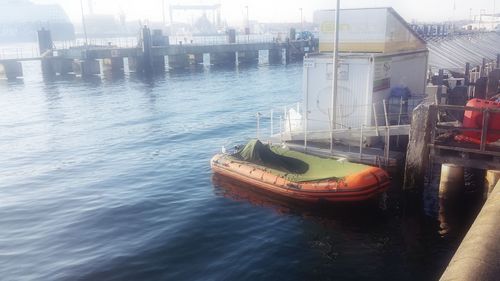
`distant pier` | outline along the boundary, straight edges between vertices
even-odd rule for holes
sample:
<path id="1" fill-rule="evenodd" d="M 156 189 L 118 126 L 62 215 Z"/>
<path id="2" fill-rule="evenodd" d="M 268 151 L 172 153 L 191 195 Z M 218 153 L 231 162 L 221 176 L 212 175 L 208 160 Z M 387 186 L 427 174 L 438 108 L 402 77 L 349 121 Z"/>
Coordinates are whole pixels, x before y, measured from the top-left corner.
<path id="1" fill-rule="evenodd" d="M 85 45 L 63 49 L 54 49 L 50 31 L 41 29 L 38 33 L 38 41 L 40 57 L 0 59 L 0 78 L 15 79 L 23 76 L 22 61 L 41 61 L 43 76 L 64 75 L 70 73 L 82 76 L 97 75 L 106 71 L 117 73 L 124 71 L 124 58 L 128 61 L 129 70 L 136 73 L 149 74 L 165 72 L 167 66 L 171 69 L 182 69 L 192 65 L 207 64 L 218 66 L 251 65 L 259 63 L 259 51 L 264 50 L 268 51 L 268 60 L 270 64 L 280 64 L 301 61 L 306 53 L 317 51 L 318 41 L 314 39 L 308 40 L 288 40 L 282 41 L 274 39 L 268 42 L 237 42 L 234 30 L 225 35 L 226 43 L 212 44 L 182 44 L 170 45 L 168 36 L 164 36 L 160 30 L 151 31 L 147 26 L 141 29 L 141 38 L 138 45 L 134 47 L 124 48 L 113 46 L 95 46 Z M 209 61 L 204 60 L 204 54 L 208 54 Z M 292 29 L 291 36 L 295 33 Z"/>

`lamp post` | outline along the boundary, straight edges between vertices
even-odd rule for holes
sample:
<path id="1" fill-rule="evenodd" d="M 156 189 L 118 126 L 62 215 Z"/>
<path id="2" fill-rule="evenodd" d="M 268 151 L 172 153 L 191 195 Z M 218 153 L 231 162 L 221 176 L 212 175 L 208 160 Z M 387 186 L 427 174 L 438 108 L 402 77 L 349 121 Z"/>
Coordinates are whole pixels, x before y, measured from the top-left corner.
<path id="1" fill-rule="evenodd" d="M 335 31 L 334 40 L 333 55 L 332 78 L 332 88 L 331 107 L 331 111 L 330 140 L 330 150 L 333 154 L 333 146 L 334 140 L 333 131 L 336 125 L 336 118 L 337 110 L 336 112 L 337 100 L 337 95 L 338 93 L 337 88 L 338 68 L 337 70 L 338 64 L 338 58 L 339 36 L 339 28 L 340 6 L 340 0 L 337 0 L 336 12 L 335 17 Z"/>
<path id="2" fill-rule="evenodd" d="M 247 5 L 245 6 L 246 12 L 246 25 L 245 32 L 247 35 L 247 42 L 249 42 L 249 35 L 250 31 L 249 20 L 249 6 Z"/>
<path id="3" fill-rule="evenodd" d="M 494 31 L 496 27 L 495 25 L 497 20 L 497 17 L 495 13 L 496 13 L 496 0 L 493 0 L 493 10 L 491 19 L 492 23 L 492 31 Z"/>
<path id="4" fill-rule="evenodd" d="M 300 12 L 300 17 L 301 31 L 303 31 L 303 8 L 299 8 Z"/>
<path id="5" fill-rule="evenodd" d="M 162 16 L 163 24 L 163 28 L 165 28 L 166 24 L 165 6 L 165 0 L 162 0 Z"/>
<path id="6" fill-rule="evenodd" d="M 88 40 L 86 26 L 84 12 L 83 4 L 83 0 L 80 0 L 81 8 L 82 24 L 84 33 L 85 41 L 85 45 L 88 46 Z"/>

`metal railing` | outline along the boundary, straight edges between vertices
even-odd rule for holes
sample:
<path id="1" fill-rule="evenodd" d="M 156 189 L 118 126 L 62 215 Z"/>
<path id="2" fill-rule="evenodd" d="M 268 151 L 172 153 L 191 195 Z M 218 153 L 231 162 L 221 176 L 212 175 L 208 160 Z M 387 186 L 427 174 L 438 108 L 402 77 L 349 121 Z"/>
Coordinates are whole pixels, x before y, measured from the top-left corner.
<path id="1" fill-rule="evenodd" d="M 61 49 L 80 48 L 86 46 L 98 47 L 107 48 L 137 48 L 139 41 L 136 37 L 125 37 L 123 38 L 104 38 L 90 39 L 86 40 L 80 38 L 75 40 L 59 41 L 54 42 L 54 49 Z"/>
<path id="2" fill-rule="evenodd" d="M 362 114 L 355 116 L 344 115 L 343 110 L 346 106 L 339 105 L 336 112 L 339 113 L 338 123 L 332 129 L 331 119 L 316 120 L 306 116 L 301 103 L 296 103 L 276 109 L 272 109 L 268 114 L 257 113 L 257 138 L 268 136 L 271 140 L 280 142 L 299 141 L 303 143 L 303 148 L 306 152 L 311 141 L 346 141 L 350 147 L 353 142 L 359 149 L 358 154 L 360 159 L 363 158 L 363 149 L 366 137 L 383 137 L 383 157 L 379 160 L 379 164 L 384 165 L 389 165 L 390 139 L 391 136 L 396 136 L 396 144 L 399 145 L 399 136 L 408 134 L 413 109 L 424 99 L 421 95 L 410 99 L 406 99 L 391 100 L 391 103 L 385 100 L 377 103 L 369 104 L 356 107 L 356 112 L 362 113 L 368 112 L 369 116 Z M 268 123 L 269 135 L 265 134 L 262 129 L 264 123 Z"/>
<path id="3" fill-rule="evenodd" d="M 58 50 L 76 48 L 82 48 L 88 46 L 94 48 L 136 48 L 140 45 L 141 41 L 138 37 L 119 37 L 117 38 L 90 38 L 88 39 L 78 38 L 74 40 L 56 41 L 53 44 L 53 49 Z M 169 36 L 169 44 L 174 45 L 220 45 L 229 44 L 228 35 L 222 34 L 221 35 L 205 36 L 179 35 Z M 4 48 L 0 49 L 0 59 L 18 59 L 35 58 L 40 56 L 40 52 L 36 44 L 30 44 L 30 46 L 24 47 L 20 47 Z M 266 34 L 251 34 L 247 35 L 241 34 L 236 36 L 234 44 L 257 43 L 278 43 L 285 42 L 286 39 L 283 33 L 268 33 Z"/>
<path id="4" fill-rule="evenodd" d="M 37 47 L 33 46 L 22 47 L 4 48 L 0 49 L 0 59 L 22 59 L 35 58 L 39 56 L 39 52 Z"/>
<path id="5" fill-rule="evenodd" d="M 492 134 L 500 136 L 500 130 L 490 128 L 493 121 L 491 118 L 493 114 L 500 116 L 500 108 L 482 108 L 466 106 L 444 105 L 434 105 L 436 114 L 431 115 L 431 140 L 430 144 L 432 148 L 459 152 L 472 153 L 495 156 L 500 157 L 500 146 L 492 141 Z M 460 121 L 452 122 L 448 122 L 440 121 L 440 115 L 445 114 L 451 111 L 466 112 L 464 111 L 477 112 L 481 114 L 481 127 L 465 127 Z M 456 135 L 457 131 L 462 136 L 462 133 L 472 132 L 477 137 L 471 137 L 467 136 L 461 137 L 458 142 L 455 137 L 452 141 L 446 142 L 438 139 L 443 135 Z"/>
<path id="6" fill-rule="evenodd" d="M 177 45 L 184 45 L 188 44 L 191 45 L 214 45 L 229 44 L 227 35 L 200 36 L 184 35 L 176 35 L 174 36 L 170 36 L 169 39 L 170 44 Z M 248 35 L 237 35 L 235 39 L 235 44 L 252 43 L 263 43 L 280 42 L 280 36 L 272 34 L 250 34 Z"/>

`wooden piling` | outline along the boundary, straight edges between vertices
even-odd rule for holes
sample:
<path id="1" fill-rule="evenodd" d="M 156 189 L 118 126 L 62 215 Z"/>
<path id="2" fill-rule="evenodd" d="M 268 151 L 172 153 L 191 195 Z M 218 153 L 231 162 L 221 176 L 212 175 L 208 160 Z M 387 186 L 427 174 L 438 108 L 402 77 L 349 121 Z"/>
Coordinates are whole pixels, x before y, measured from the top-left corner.
<path id="1" fill-rule="evenodd" d="M 452 164 L 442 164 L 441 169 L 439 188 L 439 198 L 448 199 L 451 195 L 455 193 L 461 188 L 463 188 L 464 184 L 464 168 L 460 166 Z"/>
<path id="2" fill-rule="evenodd" d="M 430 103 L 426 102 L 421 104 L 414 109 L 412 116 L 411 128 L 410 129 L 404 176 L 404 183 L 403 188 L 406 190 L 422 188 L 424 184 L 424 178 L 429 162 L 429 144 L 431 139 L 432 125 L 434 124 L 437 117 L 437 108 Z"/>

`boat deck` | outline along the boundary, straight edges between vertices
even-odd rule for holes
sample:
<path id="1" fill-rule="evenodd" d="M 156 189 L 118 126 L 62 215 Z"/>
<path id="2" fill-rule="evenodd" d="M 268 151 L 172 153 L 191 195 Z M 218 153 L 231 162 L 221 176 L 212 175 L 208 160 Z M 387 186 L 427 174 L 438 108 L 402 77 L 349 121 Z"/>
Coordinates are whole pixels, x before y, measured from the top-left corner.
<path id="1" fill-rule="evenodd" d="M 394 170 L 400 167 L 404 164 L 405 152 L 390 151 L 387 162 L 384 155 L 384 149 L 376 148 L 363 148 L 360 154 L 359 147 L 336 144 L 333 148 L 332 152 L 328 143 L 308 143 L 307 149 L 304 147 L 303 142 L 289 141 L 284 143 L 292 150 L 302 152 L 322 157 L 341 157 L 346 159 L 349 161 L 374 166 L 383 167 L 390 170 Z"/>

